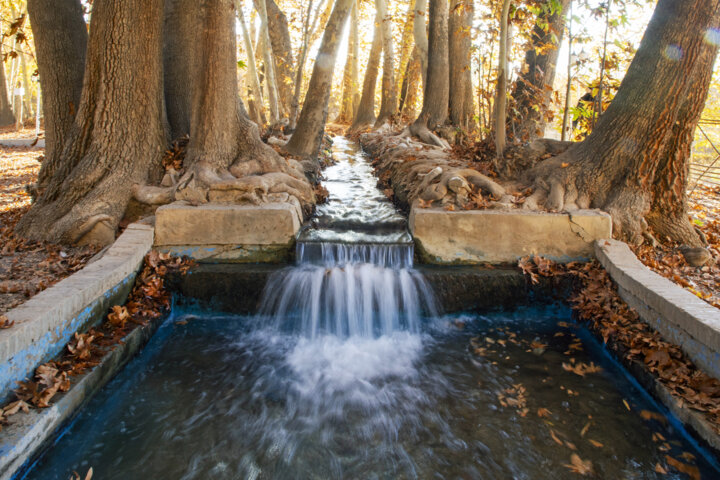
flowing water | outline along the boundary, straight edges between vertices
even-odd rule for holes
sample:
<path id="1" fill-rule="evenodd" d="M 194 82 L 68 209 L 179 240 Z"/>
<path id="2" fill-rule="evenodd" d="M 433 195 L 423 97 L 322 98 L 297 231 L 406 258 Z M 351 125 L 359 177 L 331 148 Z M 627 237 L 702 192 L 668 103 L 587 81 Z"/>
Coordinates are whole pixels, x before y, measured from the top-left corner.
<path id="1" fill-rule="evenodd" d="M 697 467 L 706 478 L 718 478 L 715 461 L 693 445 L 677 424 L 656 413 L 658 407 L 632 383 L 585 330 L 569 322 L 569 312 L 562 309 L 527 309 L 510 314 L 441 316 L 437 313 L 429 287 L 412 267 L 413 252 L 403 219 L 377 189 L 367 159 L 344 139 L 335 139 L 336 165 L 326 171 L 330 202 L 320 207 L 314 220 L 298 239 L 297 264 L 274 275 L 264 294 L 262 312 L 254 317 L 221 316 L 204 313 L 177 313 L 163 325 L 144 350 L 94 399 L 23 478 L 66 480 L 73 470 L 83 473 L 92 466 L 97 479 L 250 479 L 401 478 L 543 479 L 574 478 L 572 455 L 590 464 L 595 478 L 683 478 L 655 473 L 656 465 L 667 467 L 666 455 Z M 583 377 L 576 371 L 593 366 Z"/>

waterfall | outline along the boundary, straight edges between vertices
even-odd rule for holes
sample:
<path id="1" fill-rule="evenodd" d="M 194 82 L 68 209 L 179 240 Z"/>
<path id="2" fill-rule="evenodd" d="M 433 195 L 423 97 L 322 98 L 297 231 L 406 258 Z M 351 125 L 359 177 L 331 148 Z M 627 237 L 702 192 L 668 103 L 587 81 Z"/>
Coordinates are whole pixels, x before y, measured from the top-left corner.
<path id="1" fill-rule="evenodd" d="M 337 138 L 334 150 L 338 163 L 327 169 L 325 185 L 330 194 L 329 202 L 319 207 L 314 219 L 298 238 L 296 249 L 296 265 L 282 270 L 272 276 L 265 288 L 261 302 L 260 314 L 275 320 L 282 329 L 291 330 L 311 340 L 322 335 L 374 338 L 400 331 L 419 333 L 421 315 L 437 315 L 432 291 L 420 273 L 413 269 L 414 246 L 406 228 L 406 221 L 378 189 L 367 158 L 345 139 Z"/>

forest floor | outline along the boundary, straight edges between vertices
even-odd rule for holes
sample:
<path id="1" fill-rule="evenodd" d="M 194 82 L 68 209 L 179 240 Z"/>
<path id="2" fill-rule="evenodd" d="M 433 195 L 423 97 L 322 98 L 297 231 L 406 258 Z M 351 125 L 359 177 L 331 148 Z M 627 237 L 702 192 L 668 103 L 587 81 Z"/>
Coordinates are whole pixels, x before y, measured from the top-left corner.
<path id="1" fill-rule="evenodd" d="M 13 230 L 16 223 L 30 207 L 31 199 L 24 186 L 37 180 L 43 149 L 24 147 L 11 148 L 0 147 L 0 328 L 7 327 L 2 314 L 24 302 L 34 295 L 82 268 L 99 250 L 91 248 L 73 248 L 45 242 L 29 242 L 15 236 Z"/>

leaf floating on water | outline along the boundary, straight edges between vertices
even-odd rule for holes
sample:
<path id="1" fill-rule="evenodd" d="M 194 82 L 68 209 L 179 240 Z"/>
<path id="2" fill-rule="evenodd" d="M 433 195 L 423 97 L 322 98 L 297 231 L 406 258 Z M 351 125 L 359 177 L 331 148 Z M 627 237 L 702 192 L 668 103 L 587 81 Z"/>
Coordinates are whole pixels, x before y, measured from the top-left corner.
<path id="1" fill-rule="evenodd" d="M 593 468 L 591 460 L 584 461 L 576 454 L 571 454 L 570 464 L 565 464 L 565 466 L 573 472 L 582 475 L 589 475 L 593 474 Z"/>
<path id="2" fill-rule="evenodd" d="M 604 447 L 604 444 L 595 440 L 591 439 L 587 440 L 594 446 L 597 448 L 601 448 Z"/>
<path id="3" fill-rule="evenodd" d="M 628 400 L 623 399 L 623 403 L 629 412 L 630 410 L 631 412 L 631 408 L 627 401 Z"/>
<path id="4" fill-rule="evenodd" d="M 559 445 L 564 445 L 562 439 L 561 441 L 555 433 L 554 430 L 550 429 L 550 433 L 552 440 Z"/>
<path id="5" fill-rule="evenodd" d="M 580 376 L 584 377 L 588 373 L 597 373 L 602 371 L 602 367 L 595 365 L 593 361 L 590 364 L 580 363 L 574 365 L 570 365 L 566 363 L 562 363 L 562 367 L 564 370 L 572 372 Z"/>
<path id="6" fill-rule="evenodd" d="M 671 457 L 666 454 L 665 459 L 669 466 L 670 466 L 676 470 L 687 475 L 694 480 L 701 480 L 701 476 L 698 467 L 684 463 Z"/>
<path id="7" fill-rule="evenodd" d="M 668 472 L 660 463 L 656 463 L 654 471 L 657 473 L 664 474 L 668 474 Z"/>
<path id="8" fill-rule="evenodd" d="M 539 417 L 548 417 L 551 415 L 551 411 L 549 409 L 540 407 L 537 411 L 538 418 Z"/>
<path id="9" fill-rule="evenodd" d="M 593 422 L 588 422 L 582 429 L 580 433 L 581 437 L 584 437 L 587 432 L 589 429 L 592 423 Z"/>
<path id="10" fill-rule="evenodd" d="M 663 415 L 657 412 L 646 410 L 642 410 L 640 413 L 641 418 L 645 420 L 654 420 L 664 424 L 668 423 L 667 422 L 667 418 Z"/>

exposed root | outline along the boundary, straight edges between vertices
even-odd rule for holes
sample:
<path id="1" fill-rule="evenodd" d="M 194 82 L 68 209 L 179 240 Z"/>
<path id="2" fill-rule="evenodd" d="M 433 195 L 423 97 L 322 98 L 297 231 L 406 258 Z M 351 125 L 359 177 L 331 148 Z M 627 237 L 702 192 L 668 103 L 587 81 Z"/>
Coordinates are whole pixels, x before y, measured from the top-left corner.
<path id="1" fill-rule="evenodd" d="M 418 199 L 424 204 L 435 203 L 440 205 L 467 208 L 471 199 L 477 196 L 478 191 L 487 194 L 491 199 L 491 204 L 496 204 L 500 207 L 508 207 L 510 203 L 505 188 L 486 176 L 475 170 L 459 165 L 457 161 L 451 158 L 448 152 L 437 146 L 424 145 L 412 139 L 409 128 L 399 135 L 390 136 L 377 132 L 361 135 L 360 140 L 363 147 L 373 158 L 373 163 L 382 182 L 392 187 L 395 200 L 402 206 L 407 208 Z"/>
<path id="2" fill-rule="evenodd" d="M 436 146 L 445 149 L 449 149 L 450 147 L 449 143 L 445 140 L 436 135 L 425 125 L 415 122 L 409 126 L 409 133 L 418 138 L 420 141 L 429 145 Z"/>

